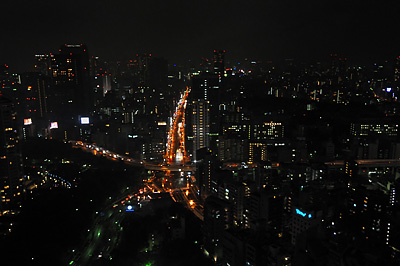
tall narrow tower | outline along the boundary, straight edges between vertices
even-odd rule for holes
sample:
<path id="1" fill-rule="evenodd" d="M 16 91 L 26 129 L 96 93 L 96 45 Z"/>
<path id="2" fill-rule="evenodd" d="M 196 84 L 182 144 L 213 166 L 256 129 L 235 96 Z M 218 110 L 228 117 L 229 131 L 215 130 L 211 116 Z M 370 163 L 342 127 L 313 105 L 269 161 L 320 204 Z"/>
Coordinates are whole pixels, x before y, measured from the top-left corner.
<path id="1" fill-rule="evenodd" d="M 215 140 L 219 130 L 218 106 L 220 101 L 220 91 L 221 85 L 219 77 L 215 74 L 203 73 L 192 79 L 191 103 L 193 112 L 192 114 L 193 154 L 193 159 L 196 160 L 196 150 L 207 147 L 209 149 L 216 150 L 216 144 Z"/>

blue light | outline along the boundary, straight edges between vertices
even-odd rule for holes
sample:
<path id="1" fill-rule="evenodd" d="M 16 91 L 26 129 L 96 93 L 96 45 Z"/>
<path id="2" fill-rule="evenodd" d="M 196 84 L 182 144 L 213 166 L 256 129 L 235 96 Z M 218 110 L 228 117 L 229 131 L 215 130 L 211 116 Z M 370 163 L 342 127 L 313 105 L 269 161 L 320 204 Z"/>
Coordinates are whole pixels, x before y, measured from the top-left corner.
<path id="1" fill-rule="evenodd" d="M 302 216 L 302 217 L 306 217 L 307 216 L 308 218 L 312 218 L 312 215 L 310 214 L 306 215 L 308 214 L 307 213 L 300 211 L 302 210 L 296 209 L 296 213 Z"/>
<path id="2" fill-rule="evenodd" d="M 132 206 L 133 205 L 128 205 L 126 211 L 134 211 L 134 210 Z"/>
<path id="3" fill-rule="evenodd" d="M 298 209 L 296 209 L 296 213 L 304 217 L 306 216 L 306 213 L 303 212 Z"/>

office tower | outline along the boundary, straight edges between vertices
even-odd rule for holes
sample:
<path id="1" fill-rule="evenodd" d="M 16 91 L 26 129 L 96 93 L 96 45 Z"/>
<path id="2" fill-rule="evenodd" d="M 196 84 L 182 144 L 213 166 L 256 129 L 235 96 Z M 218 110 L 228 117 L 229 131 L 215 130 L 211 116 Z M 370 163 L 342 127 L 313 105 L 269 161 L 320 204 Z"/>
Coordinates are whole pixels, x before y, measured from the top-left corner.
<path id="1" fill-rule="evenodd" d="M 312 227 L 317 226 L 320 222 L 320 213 L 317 213 L 313 210 L 307 210 L 302 208 L 294 207 L 291 216 L 291 235 L 292 233 L 291 241 L 292 245 L 301 246 L 305 245 L 304 243 L 307 239 L 305 235 L 307 231 Z"/>
<path id="2" fill-rule="evenodd" d="M 193 159 L 197 158 L 195 154 L 197 149 L 207 147 L 213 152 L 217 152 L 218 135 L 220 130 L 220 123 L 219 110 L 218 110 L 221 100 L 222 77 L 224 65 L 224 57 L 225 51 L 219 51 L 215 50 L 213 59 L 214 67 L 213 72 L 204 72 L 197 76 L 193 77 L 192 82 L 192 88 L 190 96 L 192 100 L 191 102 L 193 110 L 192 124 L 193 130 Z"/>
<path id="3" fill-rule="evenodd" d="M 59 54 L 54 55 L 51 66 L 52 70 L 52 76 L 54 87 L 52 101 L 55 111 L 59 114 L 65 114 L 75 116 L 88 114 L 94 102 L 92 89 L 90 84 L 89 59 L 88 51 L 86 46 L 81 44 L 76 45 L 64 44 L 59 50 Z"/>
<path id="4" fill-rule="evenodd" d="M 24 138 L 34 136 L 38 134 L 41 135 L 42 130 L 48 126 L 48 115 L 52 110 L 48 108 L 48 92 L 50 89 L 50 78 L 39 72 L 28 72 L 21 75 L 21 85 L 18 89 L 20 92 L 20 96 L 18 100 L 18 104 L 15 111 L 18 113 L 18 125 L 23 123 L 22 134 Z"/>
<path id="5" fill-rule="evenodd" d="M 135 59 L 130 61 L 130 64 L 128 64 L 128 67 L 131 72 L 134 76 L 138 85 L 144 85 L 148 83 L 149 77 L 149 66 L 151 58 L 151 54 L 143 53 L 145 54 L 136 54 L 136 55 Z"/>
<path id="6" fill-rule="evenodd" d="M 191 103 L 193 110 L 192 120 L 193 134 L 193 157 L 196 158 L 196 150 L 206 147 L 216 152 L 217 150 L 217 140 L 219 129 L 219 121 L 218 110 L 221 84 L 218 76 L 208 73 L 204 73 L 192 79 L 192 88 L 190 96 L 192 100 Z"/>
<path id="7" fill-rule="evenodd" d="M 396 98 L 397 97 L 399 97 L 400 89 L 400 56 L 397 56 L 394 60 L 393 66 L 392 81 L 392 89 L 391 87 L 389 91 L 387 89 L 386 91 L 393 94 L 392 95 Z"/>
<path id="8" fill-rule="evenodd" d="M 395 234 L 395 223 L 392 215 L 395 209 L 396 202 L 395 191 L 395 184 L 382 176 L 380 176 L 379 182 L 382 186 L 371 186 L 368 188 L 356 182 L 352 182 L 349 186 L 349 201 L 348 206 L 349 218 L 353 227 L 357 229 L 366 237 L 373 239 L 381 244 L 388 244 L 393 241 L 393 237 Z M 376 179 L 372 183 L 378 182 Z"/>
<path id="9" fill-rule="evenodd" d="M 0 68 L 0 82 L 1 82 L 3 86 L 2 86 L 4 89 L 4 83 L 5 83 L 9 82 L 10 76 L 9 69 L 8 65 L 1 65 Z"/>
<path id="10" fill-rule="evenodd" d="M 224 74 L 224 69 L 225 65 L 224 64 L 225 50 L 214 50 L 213 61 L 213 70 L 214 74 L 221 76 Z"/>
<path id="11" fill-rule="evenodd" d="M 270 122 L 258 123 L 251 127 L 249 127 L 249 135 L 251 139 L 256 140 L 266 140 L 264 141 L 279 139 L 283 139 L 284 135 L 284 126 L 281 122 L 277 122 L 271 121 Z"/>
<path id="12" fill-rule="evenodd" d="M 210 127 L 209 106 L 209 102 L 202 99 L 192 101 L 192 106 L 193 109 L 192 114 L 192 122 L 193 144 L 193 158 L 195 161 L 197 157 L 196 155 L 196 151 L 203 148 L 209 147 L 209 131 Z"/>
<path id="13" fill-rule="evenodd" d="M 36 119 L 45 118 L 48 112 L 48 98 L 47 94 L 50 86 L 48 78 L 40 73 L 30 72 L 22 75 L 22 90 L 23 88 L 26 103 L 25 104 L 25 111 L 20 115 L 24 115 L 24 119 L 30 117 Z"/>
<path id="14" fill-rule="evenodd" d="M 227 136 L 219 136 L 218 155 L 220 161 L 238 162 L 242 162 L 246 161 L 247 158 L 248 142 L 246 139 L 235 138 L 235 137 L 230 138 Z"/>
<path id="15" fill-rule="evenodd" d="M 219 109 L 220 125 L 220 129 L 218 137 L 218 156 L 220 161 L 243 162 L 247 160 L 248 154 L 248 146 L 249 126 L 248 121 L 244 121 L 244 114 L 240 108 L 234 100 L 227 104 L 220 102 Z"/>
<path id="16" fill-rule="evenodd" d="M 149 63 L 149 86 L 153 88 L 160 89 L 164 89 L 167 87 L 168 81 L 168 62 L 166 59 L 158 57 L 151 57 L 151 59 Z"/>
<path id="17" fill-rule="evenodd" d="M 367 120 L 360 122 L 351 123 L 350 128 L 350 134 L 356 138 L 371 137 L 379 136 L 396 137 L 398 136 L 399 124 L 394 121 L 393 122 L 385 120 L 379 119 L 373 120 Z"/>
<path id="18" fill-rule="evenodd" d="M 18 214 L 21 206 L 21 201 L 23 189 L 22 184 L 23 179 L 21 163 L 21 157 L 18 146 L 18 137 L 16 127 L 16 116 L 13 103 L 0 94 L 0 170 L 0 216 Z"/>
<path id="19" fill-rule="evenodd" d="M 52 75 L 52 58 L 55 56 L 52 54 L 38 54 L 40 55 L 35 55 L 35 61 L 36 59 L 35 67 L 35 71 L 41 73 L 46 76 L 49 77 Z"/>
<path id="20" fill-rule="evenodd" d="M 249 150 L 248 161 L 250 164 L 262 161 L 267 161 L 267 146 L 265 143 L 255 142 L 250 142 L 249 145 Z"/>
<path id="21" fill-rule="evenodd" d="M 101 68 L 99 60 L 99 57 L 95 56 L 91 56 L 90 59 L 90 76 L 93 77 L 100 73 L 102 68 Z"/>
<path id="22" fill-rule="evenodd" d="M 222 257 L 222 248 L 221 241 L 223 237 L 224 231 L 232 227 L 233 222 L 232 215 L 232 208 L 231 204 L 227 201 L 218 198 L 213 196 L 211 196 L 206 199 L 204 206 L 204 248 L 212 258 L 216 261 Z"/>

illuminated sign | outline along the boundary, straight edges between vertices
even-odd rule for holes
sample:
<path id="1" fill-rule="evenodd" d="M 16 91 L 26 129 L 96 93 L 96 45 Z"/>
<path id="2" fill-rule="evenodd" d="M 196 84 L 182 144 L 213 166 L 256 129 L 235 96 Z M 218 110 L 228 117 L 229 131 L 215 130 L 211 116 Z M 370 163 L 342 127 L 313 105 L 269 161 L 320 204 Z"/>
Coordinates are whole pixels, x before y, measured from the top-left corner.
<path id="1" fill-rule="evenodd" d="M 165 122 L 158 122 L 158 126 L 165 126 L 168 124 Z"/>
<path id="2" fill-rule="evenodd" d="M 26 119 L 24 119 L 24 125 L 31 125 L 32 123 L 32 119 L 30 118 Z"/>
<path id="3" fill-rule="evenodd" d="M 85 124 L 89 124 L 89 117 L 81 117 L 80 120 L 82 125 Z"/>
<path id="4" fill-rule="evenodd" d="M 306 217 L 306 215 L 309 219 L 310 218 L 313 216 L 310 214 L 307 215 L 307 213 L 305 213 L 298 209 L 296 209 L 296 213 L 302 216 L 302 217 Z"/>
<path id="5" fill-rule="evenodd" d="M 58 123 L 56 122 L 51 122 L 50 129 L 57 129 L 58 127 Z"/>
<path id="6" fill-rule="evenodd" d="M 278 122 L 279 123 L 275 123 L 271 121 L 270 123 L 264 123 L 264 125 L 272 125 L 273 126 L 278 125 L 282 125 L 282 124 Z"/>
<path id="7" fill-rule="evenodd" d="M 128 205 L 126 211 L 134 211 L 134 210 L 132 206 L 133 205 Z"/>
<path id="8" fill-rule="evenodd" d="M 83 45 L 75 44 L 65 44 L 66 47 L 71 48 L 79 48 Z"/>

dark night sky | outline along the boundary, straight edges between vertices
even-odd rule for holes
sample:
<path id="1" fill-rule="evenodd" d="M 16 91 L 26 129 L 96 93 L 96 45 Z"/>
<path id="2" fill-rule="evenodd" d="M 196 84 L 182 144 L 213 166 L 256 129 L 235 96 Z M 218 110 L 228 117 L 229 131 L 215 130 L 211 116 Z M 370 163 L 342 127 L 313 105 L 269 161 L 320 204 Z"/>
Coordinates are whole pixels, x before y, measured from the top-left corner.
<path id="1" fill-rule="evenodd" d="M 171 62 L 180 62 L 184 60 L 211 56 L 213 49 L 226 49 L 228 59 L 235 60 L 247 57 L 261 60 L 291 58 L 308 59 L 322 59 L 332 52 L 337 52 L 352 59 L 365 59 L 394 56 L 400 53 L 400 41 L 398 12 L 400 3 L 389 5 L 393 1 L 327 0 L 296 1 L 292 0 L 229 0 L 114 0 L 110 1 L 78 0 L 63 1 L 57 0 L 12 0 L 1 4 L 0 13 L 1 30 L 0 53 L 0 64 L 8 63 L 13 70 L 20 71 L 32 69 L 34 54 L 57 52 L 58 47 L 64 43 L 87 43 L 91 55 L 96 55 L 105 60 L 121 60 L 130 58 L 138 52 L 150 52 L 154 55 L 167 58 Z"/>

